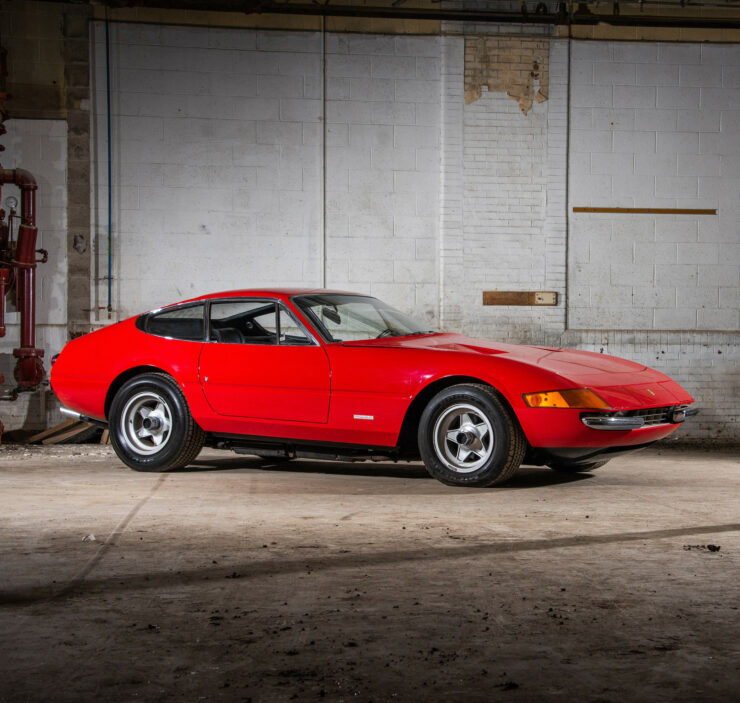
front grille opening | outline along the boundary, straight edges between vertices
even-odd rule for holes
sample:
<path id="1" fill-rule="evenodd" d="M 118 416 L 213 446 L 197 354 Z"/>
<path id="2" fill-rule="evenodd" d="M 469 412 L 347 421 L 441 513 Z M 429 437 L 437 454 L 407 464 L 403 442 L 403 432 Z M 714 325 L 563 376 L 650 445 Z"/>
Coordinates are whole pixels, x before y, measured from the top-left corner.
<path id="1" fill-rule="evenodd" d="M 625 417 L 640 417 L 644 418 L 644 427 L 665 424 L 673 424 L 673 412 L 681 407 L 677 405 L 651 408 L 620 412 L 616 414 Z"/>

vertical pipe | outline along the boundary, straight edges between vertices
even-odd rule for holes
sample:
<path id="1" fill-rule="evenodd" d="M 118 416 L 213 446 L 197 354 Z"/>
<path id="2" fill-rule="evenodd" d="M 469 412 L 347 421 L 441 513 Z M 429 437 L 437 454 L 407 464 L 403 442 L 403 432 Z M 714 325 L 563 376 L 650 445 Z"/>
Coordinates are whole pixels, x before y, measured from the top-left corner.
<path id="1" fill-rule="evenodd" d="M 325 288 L 327 284 L 327 209 L 326 205 L 327 197 L 326 191 L 327 181 L 327 68 L 326 41 L 326 17 L 322 14 L 322 120 L 323 129 L 322 144 L 322 228 L 321 251 L 321 287 Z"/>
<path id="2" fill-rule="evenodd" d="M 35 290 L 35 265 L 26 268 L 18 269 L 18 274 L 19 279 L 16 285 L 21 282 L 22 296 L 22 307 L 20 344 L 21 348 L 25 348 L 34 349 L 36 345 L 35 324 L 35 305 L 36 301 Z"/>
<path id="3" fill-rule="evenodd" d="M 567 50 L 567 89 L 566 108 L 565 169 L 565 250 L 564 311 L 564 327 L 567 332 L 569 328 L 569 245 L 570 235 L 569 202 L 570 192 L 569 188 L 570 158 L 571 89 L 572 63 L 572 43 L 571 26 L 569 23 L 568 27 Z"/>
<path id="4" fill-rule="evenodd" d="M 108 181 L 107 186 L 108 190 L 107 194 L 108 202 L 108 240 L 107 263 L 107 305 L 108 319 L 111 319 L 112 311 L 112 151 L 111 136 L 112 132 L 111 125 L 111 91 L 110 68 L 110 51 L 109 20 L 106 11 L 105 30 L 106 72 L 107 127 L 107 169 Z"/>
<path id="5" fill-rule="evenodd" d="M 36 227 L 36 208 L 35 189 L 26 188 L 22 188 L 21 193 L 21 223 L 32 227 Z"/>

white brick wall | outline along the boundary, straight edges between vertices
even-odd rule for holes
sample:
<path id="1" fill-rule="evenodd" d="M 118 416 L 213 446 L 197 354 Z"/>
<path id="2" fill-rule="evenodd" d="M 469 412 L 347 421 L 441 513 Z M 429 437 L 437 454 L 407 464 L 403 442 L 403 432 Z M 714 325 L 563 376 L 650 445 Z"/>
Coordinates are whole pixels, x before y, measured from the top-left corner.
<path id="1" fill-rule="evenodd" d="M 484 89 L 482 97 L 464 108 L 463 186 L 464 270 L 465 285 L 463 303 L 465 329 L 476 334 L 487 333 L 492 327 L 498 331 L 496 335 L 530 340 L 540 336 L 542 329 L 542 308 L 527 308 L 512 315 L 508 308 L 481 308 L 481 291 L 500 289 L 541 290 L 545 276 L 545 246 L 544 225 L 546 213 L 547 151 L 547 103 L 535 103 L 527 116 L 523 116 L 516 102 L 502 93 L 490 93 Z"/>
<path id="2" fill-rule="evenodd" d="M 564 44 L 555 44 L 550 56 L 550 100 L 535 104 L 525 117 L 516 102 L 503 93 L 483 92 L 481 98 L 463 107 L 460 89 L 463 67 L 461 54 L 448 60 L 445 65 L 445 163 L 443 173 L 442 265 L 444 274 L 443 317 L 446 327 L 502 340 L 541 341 L 562 332 L 564 308 L 517 308 L 481 307 L 483 290 L 556 290 L 563 294 L 565 283 L 564 253 L 565 249 L 564 185 L 566 142 L 567 57 Z"/>

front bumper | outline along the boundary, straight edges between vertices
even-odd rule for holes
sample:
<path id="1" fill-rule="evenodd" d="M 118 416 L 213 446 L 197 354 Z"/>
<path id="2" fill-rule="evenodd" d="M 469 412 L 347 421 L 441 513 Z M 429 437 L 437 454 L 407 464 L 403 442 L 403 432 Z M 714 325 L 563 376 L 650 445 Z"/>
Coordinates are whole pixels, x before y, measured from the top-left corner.
<path id="1" fill-rule="evenodd" d="M 686 418 L 699 414 L 699 408 L 690 408 L 686 405 L 676 405 L 657 408 L 651 408 L 642 410 L 607 412 L 583 412 L 580 417 L 582 423 L 590 429 L 612 431 L 625 431 L 636 430 L 649 426 L 656 427 L 662 425 L 675 425 L 683 423 Z"/>
<path id="2" fill-rule="evenodd" d="M 665 438 L 681 426 L 685 418 L 696 413 L 683 403 L 657 408 L 638 408 L 609 411 L 550 408 L 535 408 L 517 409 L 517 417 L 531 447 L 535 448 L 562 447 L 597 448 L 639 446 Z"/>
<path id="3" fill-rule="evenodd" d="M 566 464 L 571 465 L 587 464 L 597 461 L 606 460 L 629 453 L 647 448 L 655 443 L 650 442 L 629 446 L 597 447 L 542 447 L 534 448 L 530 447 L 522 463 L 528 465 Z"/>

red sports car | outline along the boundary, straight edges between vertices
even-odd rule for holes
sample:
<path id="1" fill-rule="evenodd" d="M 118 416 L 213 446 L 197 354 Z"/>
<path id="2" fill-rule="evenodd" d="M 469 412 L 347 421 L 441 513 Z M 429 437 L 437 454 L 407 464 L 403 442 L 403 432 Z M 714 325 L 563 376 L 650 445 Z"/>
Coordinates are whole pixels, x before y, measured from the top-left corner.
<path id="1" fill-rule="evenodd" d="M 71 341 L 57 357 L 51 372 L 51 386 L 69 414 L 107 424 L 115 451 L 124 463 L 137 470 L 156 471 L 183 467 L 194 460 L 204 445 L 267 457 L 340 459 L 422 459 L 430 475 L 450 485 L 486 486 L 507 481 L 523 462 L 565 471 L 590 471 L 620 452 L 641 448 L 674 432 L 689 414 L 692 397 L 669 377 L 637 363 L 590 352 L 497 343 L 431 330 L 373 297 L 336 291 L 282 289 L 233 291 L 208 295 L 142 314 Z"/>

